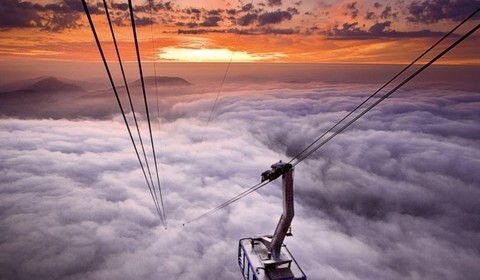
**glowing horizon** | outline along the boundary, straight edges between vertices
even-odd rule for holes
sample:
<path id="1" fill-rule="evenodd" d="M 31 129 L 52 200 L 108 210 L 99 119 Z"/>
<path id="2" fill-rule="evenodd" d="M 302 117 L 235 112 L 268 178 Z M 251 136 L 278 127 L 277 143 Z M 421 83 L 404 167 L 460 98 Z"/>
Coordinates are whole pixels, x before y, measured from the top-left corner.
<path id="1" fill-rule="evenodd" d="M 160 49 L 157 55 L 160 60 L 174 61 L 179 62 L 252 62 L 270 60 L 285 57 L 285 55 L 280 53 L 251 54 L 244 51 L 232 51 L 226 48 L 216 49 L 198 49 L 184 48 L 169 47 Z"/>
<path id="2" fill-rule="evenodd" d="M 348 1 L 337 1 L 329 0 L 319 3 L 313 0 L 295 1 L 274 1 L 245 4 L 235 0 L 223 2 L 213 0 L 205 1 L 197 8 L 198 3 L 183 0 L 169 3 L 154 1 L 155 9 L 147 3 L 137 3 L 135 7 L 140 48 L 143 61 L 155 60 L 183 62 L 247 62 L 258 63 L 271 62 L 294 63 L 345 63 L 402 64 L 410 62 L 474 10 L 473 2 L 471 8 L 455 3 L 425 3 L 428 7 L 419 8 L 419 3 L 413 1 L 400 3 L 393 0 L 379 2 L 370 0 Z M 5 13 L 4 21 L 0 23 L 2 38 L 0 42 L 0 59 L 20 60 L 99 61 L 99 54 L 83 10 L 69 2 L 44 0 L 12 0 L 5 4 L 0 14 Z M 114 24 L 115 32 L 124 62 L 136 60 L 128 12 L 120 1 L 109 8 Z M 445 64 L 480 64 L 479 33 L 478 31 L 438 63 Z M 104 12 L 94 1 L 89 1 L 89 7 L 107 59 L 116 60 L 110 33 Z M 457 36 L 464 33 L 480 21 L 476 19 L 457 31 Z M 425 12 L 426 8 L 441 11 L 438 15 Z M 15 20 L 11 19 L 10 14 L 19 15 Z"/>

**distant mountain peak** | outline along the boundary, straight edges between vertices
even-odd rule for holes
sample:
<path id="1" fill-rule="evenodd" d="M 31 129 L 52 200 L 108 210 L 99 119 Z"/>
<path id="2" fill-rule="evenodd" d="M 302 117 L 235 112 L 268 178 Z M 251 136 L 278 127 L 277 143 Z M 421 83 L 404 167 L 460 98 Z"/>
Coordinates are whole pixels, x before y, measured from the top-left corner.
<path id="1" fill-rule="evenodd" d="M 163 86 L 185 86 L 192 85 L 191 83 L 184 79 L 179 77 L 159 76 L 147 76 L 145 77 L 144 78 L 144 82 L 146 86 L 156 86 L 154 85 Z M 139 79 L 129 84 L 131 85 L 129 86 L 141 86 L 141 80 Z"/>
<path id="2" fill-rule="evenodd" d="M 41 79 L 26 87 L 25 90 L 30 90 L 38 92 L 42 92 L 47 91 L 51 92 L 70 91 L 80 91 L 84 90 L 80 87 L 74 84 L 65 82 L 55 77 L 46 77 Z"/>

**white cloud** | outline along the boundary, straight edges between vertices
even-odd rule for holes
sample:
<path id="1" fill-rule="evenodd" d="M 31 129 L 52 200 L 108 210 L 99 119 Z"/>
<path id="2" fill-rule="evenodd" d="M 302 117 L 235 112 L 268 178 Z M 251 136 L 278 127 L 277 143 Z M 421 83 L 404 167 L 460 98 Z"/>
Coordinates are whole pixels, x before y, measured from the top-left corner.
<path id="1" fill-rule="evenodd" d="M 0 193 L 0 274 L 7 279 L 234 279 L 240 277 L 236 261 L 237 246 L 239 238 L 272 233 L 281 211 L 279 183 L 271 184 L 215 214 L 183 227 L 182 223 L 206 211 L 258 182 L 260 173 L 279 159 L 288 160 L 369 94 L 370 85 L 341 85 L 311 84 L 300 89 L 280 87 L 256 91 L 223 93 L 209 127 L 204 128 L 215 93 L 188 97 L 165 108 L 159 130 L 155 131 L 169 229 L 165 230 L 157 216 L 128 136 L 120 118 L 108 120 L 23 120 L 8 118 L 0 120 L 0 160 L 1 164 Z M 479 121 L 475 94 L 466 92 L 416 90 L 404 92 L 391 99 L 297 167 L 295 172 L 296 214 L 293 224 L 293 237 L 287 238 L 286 243 L 310 279 L 474 279 L 479 275 L 480 247 L 479 199 L 480 141 Z M 200 141 L 205 130 L 205 141 Z"/>

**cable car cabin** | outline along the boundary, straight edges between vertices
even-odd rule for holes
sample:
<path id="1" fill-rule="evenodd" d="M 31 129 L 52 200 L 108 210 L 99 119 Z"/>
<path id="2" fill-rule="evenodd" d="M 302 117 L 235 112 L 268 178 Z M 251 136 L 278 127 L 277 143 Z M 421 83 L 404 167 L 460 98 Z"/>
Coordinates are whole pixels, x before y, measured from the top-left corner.
<path id="1" fill-rule="evenodd" d="M 280 257 L 277 261 L 273 259 L 267 247 L 262 241 L 262 237 L 258 238 L 244 238 L 239 241 L 238 258 L 239 266 L 244 279 L 247 280 L 300 280 L 307 279 L 304 273 L 288 250 L 285 245 L 282 246 L 280 252 Z"/>
<path id="2" fill-rule="evenodd" d="M 274 180 L 282 175 L 283 211 L 273 235 L 268 235 L 260 237 L 244 238 L 239 241 L 238 260 L 242 275 L 245 280 L 295 280 L 306 279 L 305 275 L 291 254 L 283 243 L 285 237 L 291 235 L 289 230 L 294 214 L 293 174 L 293 168 L 291 164 L 279 162 L 271 166 L 272 169 L 262 173 L 262 181 L 269 180 Z"/>

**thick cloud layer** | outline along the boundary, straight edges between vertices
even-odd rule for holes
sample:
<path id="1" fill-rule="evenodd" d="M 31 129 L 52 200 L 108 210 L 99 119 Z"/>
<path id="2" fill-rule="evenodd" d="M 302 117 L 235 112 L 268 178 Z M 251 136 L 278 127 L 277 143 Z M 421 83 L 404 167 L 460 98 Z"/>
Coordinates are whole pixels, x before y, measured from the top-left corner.
<path id="1" fill-rule="evenodd" d="M 183 227 L 182 223 L 202 213 L 257 183 L 261 172 L 280 159 L 288 160 L 377 88 L 370 85 L 306 83 L 297 85 L 284 85 L 262 89 L 225 92 L 219 100 L 210 126 L 204 127 L 216 93 L 165 98 L 159 125 L 154 124 L 169 230 L 164 230 L 153 205 L 121 118 L 99 120 L 59 119 L 25 119 L 5 118 L 0 121 L 0 160 L 1 164 L 0 189 L 0 279 L 240 279 L 236 259 L 238 238 L 272 233 L 281 211 L 281 193 L 278 182 L 269 185 L 219 212 Z M 476 279 L 480 273 L 480 204 L 479 176 L 480 164 L 479 93 L 433 87 L 404 89 L 393 98 L 386 101 L 347 131 L 295 168 L 296 214 L 293 224 L 293 237 L 286 238 L 286 243 L 310 279 Z"/>

